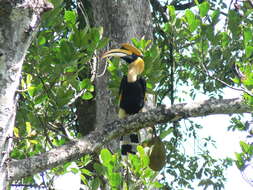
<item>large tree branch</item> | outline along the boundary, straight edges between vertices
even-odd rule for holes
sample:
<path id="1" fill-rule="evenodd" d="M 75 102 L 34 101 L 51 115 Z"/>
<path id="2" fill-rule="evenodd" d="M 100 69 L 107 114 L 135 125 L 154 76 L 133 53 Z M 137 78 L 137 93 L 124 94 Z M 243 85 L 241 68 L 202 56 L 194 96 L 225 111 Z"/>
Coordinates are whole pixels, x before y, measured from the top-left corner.
<path id="1" fill-rule="evenodd" d="M 193 7 L 197 5 L 196 4 L 194 0 L 191 1 L 187 3 L 183 4 L 178 3 L 181 1 L 173 1 L 170 5 L 174 6 L 176 10 L 185 10 Z M 205 0 L 199 0 L 198 2 L 199 4 L 203 2 Z"/>
<path id="2" fill-rule="evenodd" d="M 140 113 L 129 117 L 124 120 L 115 120 L 109 123 L 105 124 L 103 128 L 97 131 L 95 131 L 80 140 L 73 141 L 65 145 L 56 148 L 37 156 L 21 160 L 10 161 L 8 167 L 9 171 L 8 176 L 10 180 L 16 180 L 42 171 L 51 168 L 55 167 L 68 161 L 72 161 L 81 157 L 85 154 L 91 154 L 96 153 L 106 144 L 117 137 L 128 134 L 133 131 L 136 131 L 146 127 L 161 123 L 165 123 L 186 118 L 204 116 L 216 114 L 225 114 L 244 113 L 251 112 L 251 110 L 248 106 L 244 104 L 243 100 L 238 98 L 234 99 L 219 99 L 221 100 L 214 99 L 198 102 L 178 104 L 170 107 L 160 107 L 144 113 Z"/>

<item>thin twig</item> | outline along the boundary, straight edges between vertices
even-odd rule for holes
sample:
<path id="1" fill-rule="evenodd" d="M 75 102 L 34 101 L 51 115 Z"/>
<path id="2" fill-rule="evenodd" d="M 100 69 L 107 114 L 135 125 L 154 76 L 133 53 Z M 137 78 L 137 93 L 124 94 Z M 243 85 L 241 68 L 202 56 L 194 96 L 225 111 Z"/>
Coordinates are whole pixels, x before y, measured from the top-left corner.
<path id="1" fill-rule="evenodd" d="M 81 91 L 76 95 L 75 96 L 75 97 L 71 99 L 67 105 L 68 106 L 70 106 L 80 97 L 88 90 L 86 89 L 84 89 Z"/>
<path id="2" fill-rule="evenodd" d="M 97 75 L 96 77 L 98 78 L 103 76 L 105 73 L 108 65 L 108 61 L 107 60 L 104 68 L 104 69 L 102 73 Z"/>
<path id="3" fill-rule="evenodd" d="M 24 89 L 17 89 L 16 92 L 20 93 L 28 91 L 28 88 Z"/>
<path id="4" fill-rule="evenodd" d="M 77 4 L 82 13 L 83 16 L 88 27 L 89 29 L 90 27 L 90 25 L 88 17 L 85 13 L 85 9 L 83 3 L 82 2 L 78 2 Z"/>

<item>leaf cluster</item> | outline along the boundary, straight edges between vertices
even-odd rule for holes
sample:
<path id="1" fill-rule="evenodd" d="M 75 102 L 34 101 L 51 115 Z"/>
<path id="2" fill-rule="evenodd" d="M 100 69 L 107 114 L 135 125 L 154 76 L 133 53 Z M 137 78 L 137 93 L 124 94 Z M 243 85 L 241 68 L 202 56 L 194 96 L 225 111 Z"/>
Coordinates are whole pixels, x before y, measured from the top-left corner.
<path id="1" fill-rule="evenodd" d="M 78 20 L 77 14 L 75 10 L 65 10 L 63 1 L 54 1 L 55 9 L 45 14 L 43 17 L 41 26 L 30 48 L 23 66 L 21 83 L 18 91 L 19 95 L 18 110 L 14 133 L 15 137 L 14 141 L 15 147 L 11 154 L 12 158 L 25 158 L 45 151 L 51 148 L 65 144 L 68 140 L 77 136 L 76 128 L 75 109 L 73 104 L 78 97 L 88 100 L 93 98 L 95 89 L 91 79 L 90 69 L 95 55 L 95 51 L 107 45 L 108 39 L 102 38 L 103 28 L 87 28 L 79 29 L 77 20 Z"/>

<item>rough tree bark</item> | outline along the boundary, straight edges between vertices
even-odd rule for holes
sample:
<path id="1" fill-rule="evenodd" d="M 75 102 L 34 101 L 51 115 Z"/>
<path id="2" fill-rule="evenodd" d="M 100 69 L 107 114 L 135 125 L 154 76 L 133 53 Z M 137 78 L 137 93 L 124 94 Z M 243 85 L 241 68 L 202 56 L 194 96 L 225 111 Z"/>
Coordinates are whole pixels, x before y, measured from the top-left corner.
<path id="1" fill-rule="evenodd" d="M 151 17 L 150 6 L 149 1 L 145 0 L 123 0 L 119 1 L 109 0 L 104 1 L 96 0 L 89 1 L 91 2 L 93 13 L 94 18 L 93 19 L 95 26 L 103 27 L 104 31 L 104 35 L 110 39 L 110 43 L 108 49 L 114 48 L 119 46 L 119 44 L 128 42 L 130 43 L 132 38 L 141 39 L 139 38 L 144 37 L 147 39 L 152 39 L 152 34 Z M 115 106 L 112 104 L 111 95 L 108 89 L 108 74 L 106 71 L 105 75 L 99 78 L 96 78 L 96 118 L 96 124 L 97 128 L 101 128 L 104 124 L 109 122 L 116 118 L 115 111 L 111 109 Z M 98 64 L 97 67 L 98 68 L 97 72 L 100 73 L 104 70 L 104 64 Z"/>
<path id="2" fill-rule="evenodd" d="M 108 0 L 103 1 L 97 0 L 78 0 L 79 3 L 89 7 L 90 5 L 93 13 L 93 18 L 91 18 L 91 25 L 97 27 L 103 27 L 104 36 L 110 39 L 110 42 L 106 50 L 120 46 L 119 44 L 128 42 L 130 43 L 132 38 L 136 38 L 139 39 L 143 37 L 147 39 L 152 40 L 153 39 L 152 28 L 152 20 L 149 1 L 143 0 L 138 1 L 132 0 L 124 0 L 120 1 Z M 95 108 L 90 109 L 94 112 L 94 114 L 88 113 L 91 117 L 96 117 L 94 127 L 93 125 L 92 129 L 99 128 L 109 121 L 111 121 L 117 117 L 115 110 L 115 105 L 113 105 L 112 97 L 110 92 L 108 89 L 108 73 L 106 72 L 103 76 L 95 79 L 96 91 L 96 99 Z M 102 73 L 105 65 L 100 59 L 97 64 L 97 73 Z M 87 106 L 86 104 L 77 109 L 81 110 L 80 111 L 79 115 L 86 112 L 81 108 Z M 87 128 L 86 122 L 80 121 L 81 125 Z M 90 102 L 88 106 L 93 108 L 92 102 Z M 92 125 L 90 121 L 88 126 Z M 101 51 L 97 54 L 101 55 Z M 82 119 L 80 115 L 80 120 Z M 87 131 L 90 129 L 86 129 Z"/>
<path id="3" fill-rule="evenodd" d="M 139 39 L 143 37 L 152 41 L 152 35 L 151 14 L 149 1 L 143 0 L 138 1 L 132 0 L 124 0 L 120 1 L 108 0 L 103 1 L 97 0 L 78 0 L 79 3 L 89 7 L 93 13 L 93 17 L 90 24 L 95 27 L 103 27 L 104 36 L 110 39 L 110 42 L 106 50 L 117 47 L 122 43 L 128 42 L 130 43 L 132 38 L 136 38 Z M 77 104 L 79 127 L 83 134 L 87 134 L 93 130 L 101 129 L 104 125 L 104 124 L 117 118 L 116 110 L 113 101 L 111 93 L 108 88 L 108 83 L 109 75 L 107 71 L 103 76 L 95 78 L 96 94 L 95 100 L 89 101 L 82 101 Z M 105 65 L 104 61 L 102 62 L 99 58 L 102 52 L 98 52 L 98 59 L 96 67 L 96 73 L 99 74 L 103 72 Z M 114 151 L 117 147 L 118 143 L 114 141 L 107 147 Z"/>
<path id="4" fill-rule="evenodd" d="M 6 189 L 8 184 L 7 181 L 7 164 L 9 157 L 9 153 L 11 149 L 13 128 L 16 112 L 16 98 L 15 93 L 17 89 L 21 75 L 21 69 L 27 48 L 29 47 L 32 37 L 39 22 L 40 14 L 46 10 L 51 9 L 52 5 L 42 0 L 20 1 L 0 1 L 0 189 Z"/>

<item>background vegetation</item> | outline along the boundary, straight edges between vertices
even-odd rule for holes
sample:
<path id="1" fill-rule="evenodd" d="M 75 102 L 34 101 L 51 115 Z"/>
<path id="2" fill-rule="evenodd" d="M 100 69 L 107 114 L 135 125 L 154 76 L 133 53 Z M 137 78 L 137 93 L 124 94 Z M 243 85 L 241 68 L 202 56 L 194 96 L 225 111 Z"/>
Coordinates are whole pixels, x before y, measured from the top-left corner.
<path id="1" fill-rule="evenodd" d="M 182 8 L 183 3 L 179 1 L 157 1 L 151 0 L 154 31 L 154 41 L 148 41 L 141 39 L 132 39 L 133 44 L 143 51 L 146 65 L 144 76 L 147 80 L 148 92 L 157 95 L 157 104 L 168 103 L 173 104 L 186 101 L 182 98 L 182 94 L 188 94 L 194 101 L 197 93 L 207 94 L 210 98 L 222 98 L 224 87 L 230 87 L 243 92 L 244 99 L 249 105 L 253 105 L 252 87 L 253 83 L 252 63 L 253 59 L 253 7 L 251 1 L 233 2 L 226 4 L 222 1 L 211 1 L 197 2 Z M 95 28 L 90 26 L 89 15 L 92 11 L 89 6 L 81 9 L 71 0 L 54 0 L 55 9 L 45 14 L 38 33 L 29 49 L 23 68 L 19 93 L 20 97 L 14 134 L 14 148 L 10 157 L 17 159 L 26 158 L 64 144 L 72 139 L 80 137 L 76 115 L 75 99 L 81 98 L 88 101 L 93 99 L 95 88 L 90 71 L 93 62 L 96 57 L 96 52 L 106 46 L 110 39 L 103 38 L 103 28 Z M 70 169 L 74 173 L 80 173 L 82 182 L 93 189 L 103 188 L 104 180 L 107 178 L 112 189 L 118 189 L 123 185 L 124 189 L 131 188 L 148 189 L 152 187 L 170 189 L 194 189 L 193 184 L 197 184 L 205 189 L 210 186 L 214 189 L 223 189 L 225 179 L 223 171 L 235 162 L 239 169 L 243 170 L 246 162 L 252 157 L 253 149 L 251 145 L 241 141 L 242 152 L 236 154 L 236 161 L 231 158 L 223 159 L 216 159 L 211 156 L 207 146 L 214 143 L 211 137 L 203 139 L 201 144 L 196 144 L 196 154 L 188 156 L 183 149 L 185 142 L 193 138 L 199 143 L 198 131 L 203 127 L 188 119 L 184 123 L 178 122 L 157 127 L 157 132 L 163 140 L 166 147 L 167 161 L 166 167 L 162 170 L 158 183 L 155 173 L 148 167 L 149 159 L 143 148 L 138 146 L 139 156 L 133 155 L 129 156 L 127 166 L 122 163 L 118 153 L 112 154 L 106 149 L 101 150 L 100 159 L 92 163 L 94 169 L 90 170 L 92 155 L 84 157 L 76 161 L 77 167 Z M 14 183 L 26 185 L 36 184 L 42 187 L 51 187 L 54 176 L 64 174 L 71 163 L 67 163 L 62 166 Z M 107 68 L 111 75 L 110 87 L 116 100 L 119 81 L 126 69 L 118 60 L 114 58 Z M 245 131 L 252 133 L 249 125 L 240 121 L 241 117 L 232 117 L 230 129 Z M 133 176 L 133 181 L 127 179 L 127 175 L 121 176 L 122 167 Z M 183 91 L 184 86 L 191 86 L 191 91 Z"/>

